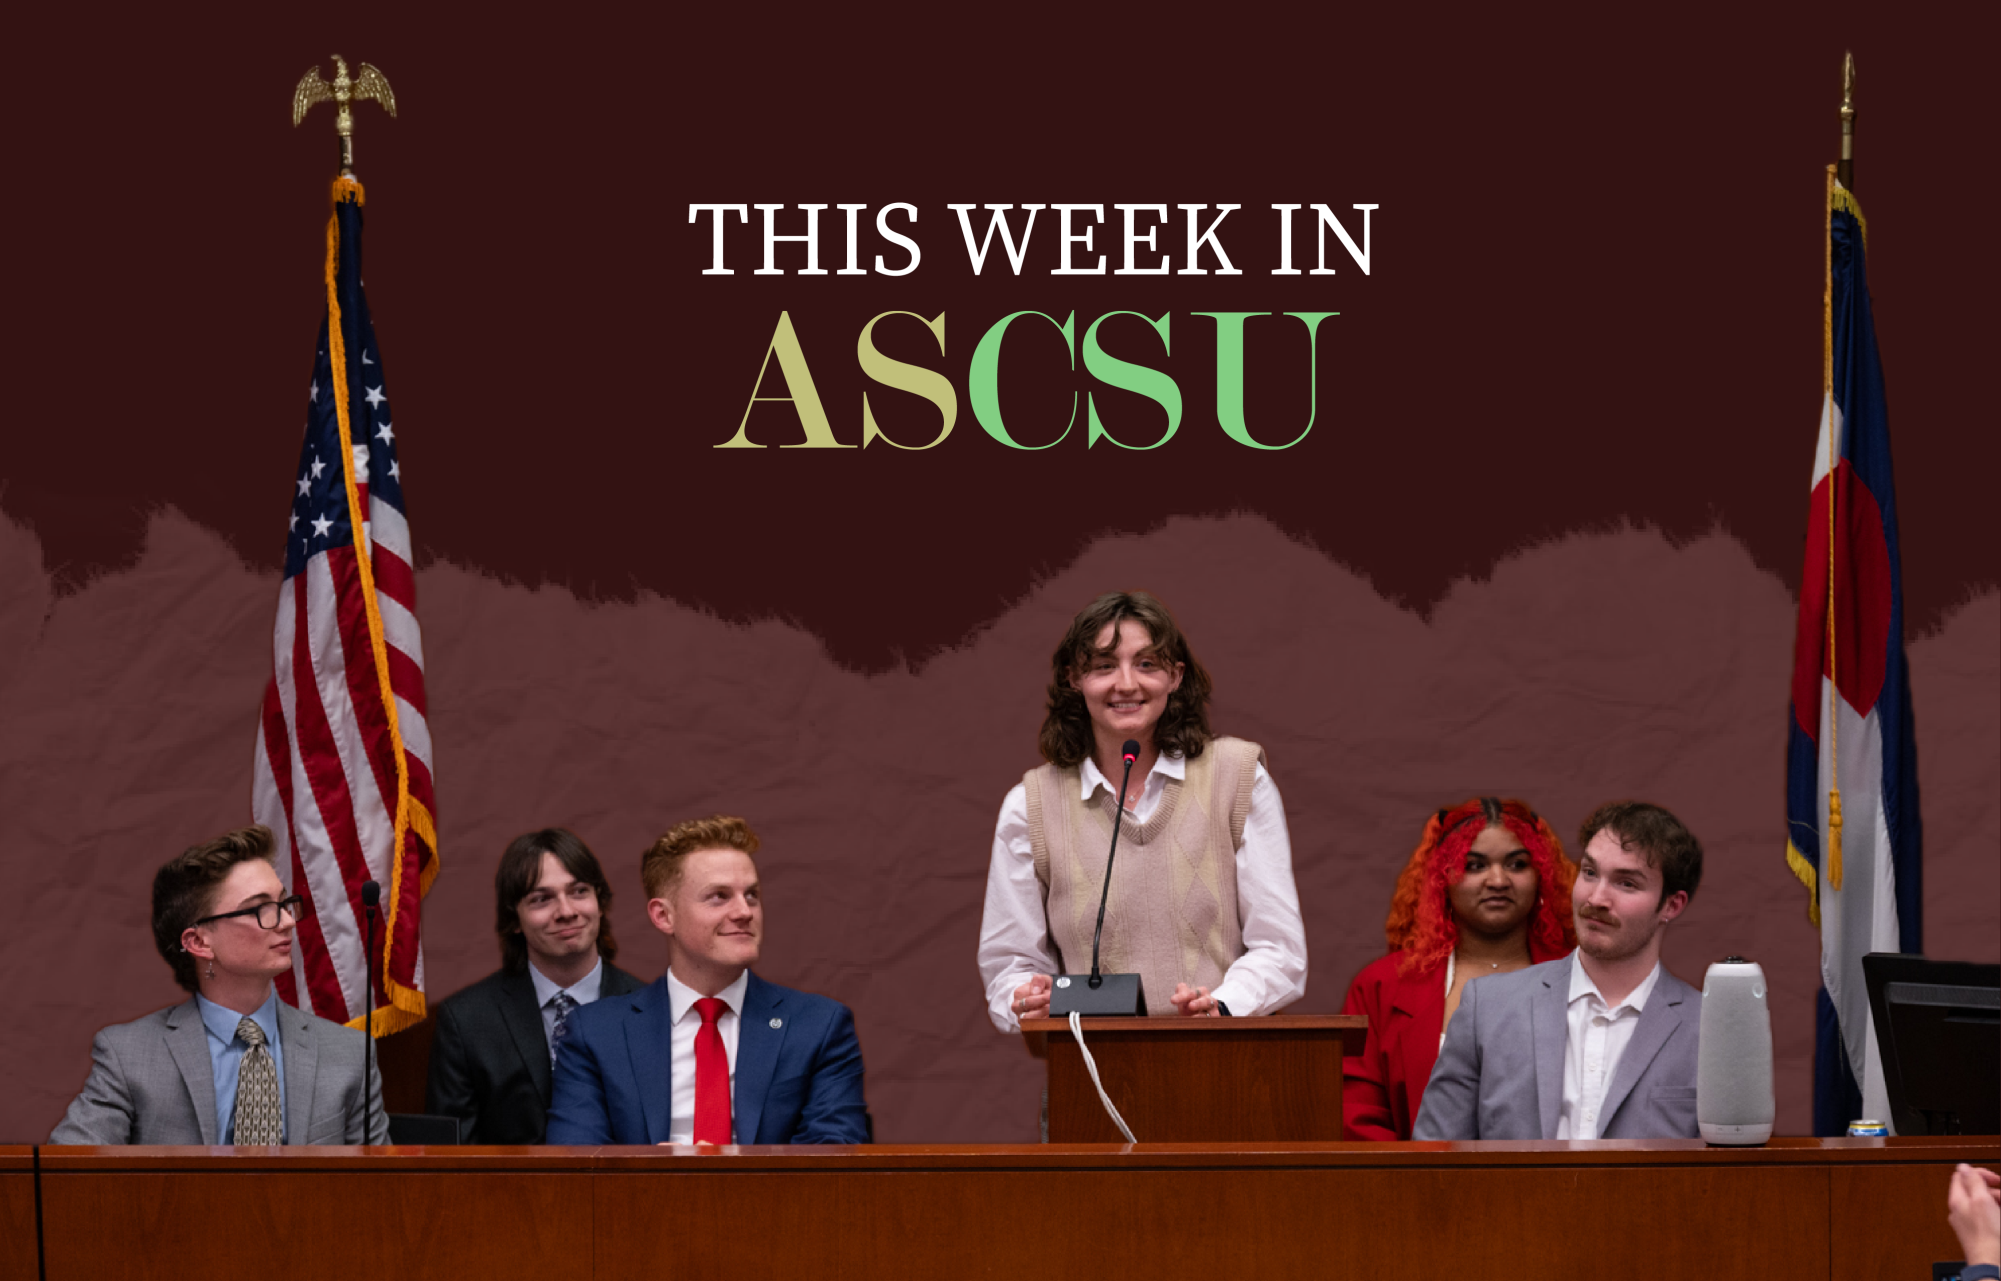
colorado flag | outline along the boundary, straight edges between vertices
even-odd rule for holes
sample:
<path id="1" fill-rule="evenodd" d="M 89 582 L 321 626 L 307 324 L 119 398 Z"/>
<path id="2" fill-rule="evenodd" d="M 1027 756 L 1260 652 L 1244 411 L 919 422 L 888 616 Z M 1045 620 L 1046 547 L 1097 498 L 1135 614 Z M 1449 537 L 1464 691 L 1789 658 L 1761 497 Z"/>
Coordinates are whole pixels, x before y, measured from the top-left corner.
<path id="1" fill-rule="evenodd" d="M 1853 195 L 1836 181 L 1830 165 L 1827 186 L 1824 396 L 1819 446 L 1813 473 L 1791 698 L 1787 786 L 1789 863 L 1812 895 L 1808 911 L 1822 933 L 1821 990 L 1817 999 L 1815 1133 L 1841 1134 L 1851 1119 L 1890 1117 L 1860 959 L 1867 951 L 1921 952 L 1921 829 L 1910 687 L 1904 651 L 1900 560 L 1887 414 L 1865 270 L 1866 223 Z"/>

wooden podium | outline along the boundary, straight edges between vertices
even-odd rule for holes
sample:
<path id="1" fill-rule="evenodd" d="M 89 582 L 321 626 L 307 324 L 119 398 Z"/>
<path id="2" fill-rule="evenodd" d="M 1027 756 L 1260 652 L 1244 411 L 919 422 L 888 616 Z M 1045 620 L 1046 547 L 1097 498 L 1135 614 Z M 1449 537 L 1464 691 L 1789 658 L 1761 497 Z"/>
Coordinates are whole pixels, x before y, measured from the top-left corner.
<path id="1" fill-rule="evenodd" d="M 1082 1028 L 1105 1089 L 1138 1141 L 1225 1143 L 1343 1140 L 1342 1057 L 1362 1052 L 1367 1022 L 1363 1016 L 1279 1016 L 1236 1018 L 1084 1018 Z M 1049 1142 L 1055 1143 L 1120 1143 L 1124 1141 L 1102 1106 L 1065 1019 L 1025 1019 L 1021 1025 L 1030 1053 L 1047 1061 Z"/>

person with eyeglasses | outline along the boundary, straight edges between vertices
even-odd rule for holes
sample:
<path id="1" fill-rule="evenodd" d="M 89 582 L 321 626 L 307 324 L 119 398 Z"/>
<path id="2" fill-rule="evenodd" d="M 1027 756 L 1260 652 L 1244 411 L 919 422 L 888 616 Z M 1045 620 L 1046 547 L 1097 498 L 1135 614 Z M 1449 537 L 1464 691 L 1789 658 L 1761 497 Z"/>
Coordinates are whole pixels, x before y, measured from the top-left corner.
<path id="1" fill-rule="evenodd" d="M 57 1145 L 342 1145 L 387 1143 L 388 1128 L 375 1083 L 364 1075 L 365 1033 L 305 1013 L 278 1000 L 273 979 L 292 968 L 295 930 L 307 908 L 300 896 L 288 894 L 274 866 L 272 832 L 258 826 L 234 831 L 180 853 L 159 870 L 153 882 L 152 921 L 155 944 L 191 1000 L 131 1022 L 102 1029 L 93 1042 L 90 1075 L 47 1142 Z"/>

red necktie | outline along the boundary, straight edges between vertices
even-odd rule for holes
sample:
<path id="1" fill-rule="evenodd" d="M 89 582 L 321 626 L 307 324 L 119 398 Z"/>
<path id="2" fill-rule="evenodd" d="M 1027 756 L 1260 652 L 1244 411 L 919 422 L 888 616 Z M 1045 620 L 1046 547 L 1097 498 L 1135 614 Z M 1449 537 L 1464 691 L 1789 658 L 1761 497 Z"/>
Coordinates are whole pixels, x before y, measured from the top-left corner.
<path id="1" fill-rule="evenodd" d="M 693 1142 L 723 1145 L 731 1143 L 731 1100 L 728 1058 L 718 1025 L 719 1017 L 728 1007 L 721 998 L 711 997 L 697 1000 L 694 1005 L 704 1021 L 696 1034 L 694 1048 L 696 1085 L 693 1130 Z"/>

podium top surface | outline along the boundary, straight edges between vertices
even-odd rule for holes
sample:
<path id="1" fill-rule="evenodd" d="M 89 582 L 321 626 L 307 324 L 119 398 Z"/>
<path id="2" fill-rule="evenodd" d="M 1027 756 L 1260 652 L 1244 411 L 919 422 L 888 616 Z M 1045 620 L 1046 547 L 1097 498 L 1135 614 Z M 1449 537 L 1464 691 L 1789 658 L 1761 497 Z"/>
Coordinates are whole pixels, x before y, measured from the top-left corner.
<path id="1" fill-rule="evenodd" d="M 1081 1022 L 1085 1033 L 1181 1034 L 1208 1035 L 1229 1033 L 1300 1032 L 1327 1031 L 1335 1032 L 1366 1031 L 1367 1018 L 1360 1015 L 1273 1015 L 1238 1018 L 1168 1017 L 1084 1017 Z M 1024 1033 L 1055 1033 L 1068 1031 L 1068 1020 L 1063 1018 L 1033 1018 L 1020 1021 Z"/>
<path id="2" fill-rule="evenodd" d="M 1214 1045 L 1263 1042 L 1274 1047 L 1283 1042 L 1298 1044 L 1301 1038 L 1337 1043 L 1343 1056 L 1361 1054 L 1366 1040 L 1367 1018 L 1359 1015 L 1273 1015 L 1223 1018 L 1190 1017 L 1084 1017 L 1081 1022 L 1087 1041 L 1131 1045 L 1149 1043 L 1165 1045 L 1174 1040 Z M 1070 1033 L 1067 1018 L 1031 1018 L 1020 1021 L 1026 1047 L 1033 1057 L 1045 1057 L 1052 1035 L 1066 1044 Z"/>

